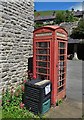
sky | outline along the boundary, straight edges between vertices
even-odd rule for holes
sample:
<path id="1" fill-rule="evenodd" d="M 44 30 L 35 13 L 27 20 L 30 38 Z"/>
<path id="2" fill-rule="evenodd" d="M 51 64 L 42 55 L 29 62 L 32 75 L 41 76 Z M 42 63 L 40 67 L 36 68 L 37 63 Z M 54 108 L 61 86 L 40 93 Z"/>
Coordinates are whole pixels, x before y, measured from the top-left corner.
<path id="1" fill-rule="evenodd" d="M 82 10 L 82 4 L 84 3 L 80 2 L 34 2 L 34 9 L 38 11 L 42 11 L 53 10 L 72 10 L 70 9 L 74 8 L 74 10 Z"/>

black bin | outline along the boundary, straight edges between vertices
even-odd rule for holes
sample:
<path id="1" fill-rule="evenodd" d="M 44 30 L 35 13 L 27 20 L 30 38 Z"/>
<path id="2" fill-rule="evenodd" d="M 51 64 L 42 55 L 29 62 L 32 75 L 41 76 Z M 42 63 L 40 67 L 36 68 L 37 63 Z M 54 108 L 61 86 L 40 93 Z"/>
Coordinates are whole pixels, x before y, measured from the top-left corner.
<path id="1" fill-rule="evenodd" d="M 33 114 L 39 114 L 37 113 L 43 114 L 49 110 L 51 101 L 51 84 L 50 80 L 32 80 L 26 83 L 25 84 L 24 99 L 24 103 L 26 108 L 33 112 L 35 113 Z"/>

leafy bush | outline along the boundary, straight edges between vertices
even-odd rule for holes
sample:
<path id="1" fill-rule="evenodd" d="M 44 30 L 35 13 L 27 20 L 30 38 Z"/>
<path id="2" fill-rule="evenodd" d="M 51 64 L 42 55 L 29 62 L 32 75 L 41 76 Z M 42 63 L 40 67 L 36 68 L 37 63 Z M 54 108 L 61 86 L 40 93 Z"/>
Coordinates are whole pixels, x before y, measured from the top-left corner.
<path id="1" fill-rule="evenodd" d="M 14 87 L 10 88 L 12 89 L 7 89 L 6 92 L 3 88 L 2 93 L 2 101 L 0 103 L 1 103 L 2 111 L 2 118 L 5 118 L 3 119 L 8 118 L 36 118 L 41 119 L 39 118 L 43 118 L 45 117 L 40 115 L 38 116 L 39 115 L 34 115 L 33 113 L 26 109 L 23 102 L 24 96 L 24 88 L 25 90 L 24 86 L 25 82 L 34 78 L 35 80 L 35 75 L 33 78 L 33 74 L 29 71 L 25 72 L 27 73 L 24 73 L 22 80 L 21 85 L 18 86 L 17 89 L 14 89 Z"/>
<path id="2" fill-rule="evenodd" d="M 57 99 L 56 106 L 60 106 L 58 105 L 62 104 L 63 100 L 62 102 L 62 99 L 59 99 L 58 101 Z"/>
<path id="3" fill-rule="evenodd" d="M 70 36 L 71 38 L 76 39 L 84 39 L 84 19 L 80 19 L 80 20 L 77 27 L 73 29 L 72 34 Z"/>
<path id="4" fill-rule="evenodd" d="M 14 91 L 13 87 L 10 92 L 9 92 L 8 88 L 6 91 L 2 96 L 2 118 L 39 118 L 39 116 L 35 115 L 29 111 L 25 109 L 27 108 L 24 107 L 24 104 L 22 102 L 22 93 L 23 95 L 22 85 L 21 85 Z"/>

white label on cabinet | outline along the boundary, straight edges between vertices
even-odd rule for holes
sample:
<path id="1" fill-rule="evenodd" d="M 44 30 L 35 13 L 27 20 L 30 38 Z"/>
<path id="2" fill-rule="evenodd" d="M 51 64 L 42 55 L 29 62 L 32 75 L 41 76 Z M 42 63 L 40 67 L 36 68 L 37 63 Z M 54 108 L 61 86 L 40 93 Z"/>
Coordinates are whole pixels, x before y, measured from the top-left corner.
<path id="1" fill-rule="evenodd" d="M 50 86 L 50 84 L 46 86 L 45 89 L 45 95 L 46 95 L 51 91 Z"/>

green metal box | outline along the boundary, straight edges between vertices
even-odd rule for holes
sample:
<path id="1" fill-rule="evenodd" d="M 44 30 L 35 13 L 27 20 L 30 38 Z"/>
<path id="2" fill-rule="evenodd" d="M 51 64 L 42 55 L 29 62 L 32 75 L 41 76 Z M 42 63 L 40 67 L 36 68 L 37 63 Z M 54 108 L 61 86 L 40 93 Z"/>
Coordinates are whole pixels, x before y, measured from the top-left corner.
<path id="1" fill-rule="evenodd" d="M 42 114 L 43 114 L 49 110 L 50 108 L 50 99 L 47 100 L 47 101 L 43 103 L 42 108 Z"/>

